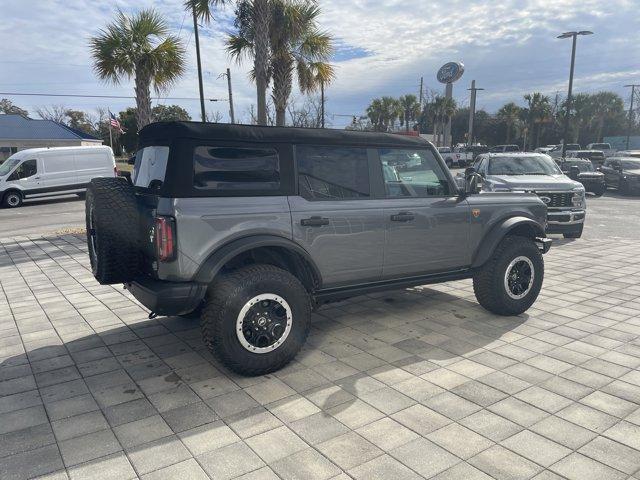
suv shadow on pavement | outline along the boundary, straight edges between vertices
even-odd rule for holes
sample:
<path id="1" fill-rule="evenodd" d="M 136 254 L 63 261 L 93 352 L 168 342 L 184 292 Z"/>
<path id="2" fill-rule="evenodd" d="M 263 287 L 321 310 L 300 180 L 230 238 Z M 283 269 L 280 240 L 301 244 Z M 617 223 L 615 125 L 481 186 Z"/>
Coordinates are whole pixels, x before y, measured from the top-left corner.
<path id="1" fill-rule="evenodd" d="M 385 405 L 372 400 L 377 390 L 393 388 L 414 403 L 423 403 L 449 389 L 417 377 L 430 372 L 453 373 L 442 368 L 467 359 L 483 364 L 484 347 L 495 347 L 501 336 L 522 324 L 527 316 L 501 317 L 487 313 L 474 301 L 431 288 L 418 288 L 374 294 L 327 305 L 314 313 L 309 343 L 292 363 L 275 373 L 259 377 L 245 377 L 231 372 L 216 361 L 203 343 L 197 322 L 173 316 L 142 320 L 64 343 L 48 345 L 3 359 L 0 365 L 0 416 L 4 419 L 0 440 L 6 447 L 0 461 L 12 479 L 12 469 L 1 462 L 24 462 L 29 453 L 52 445 L 59 449 L 67 469 L 91 461 L 106 461 L 104 457 L 125 450 L 132 460 L 156 454 L 160 445 L 169 448 L 178 438 L 189 447 L 190 429 L 228 427 L 242 438 L 284 422 L 295 430 L 295 422 L 287 416 L 298 407 L 300 400 L 341 421 L 355 403 L 369 400 L 387 415 Z M 31 468 L 29 475 L 43 474 L 38 462 L 20 468 Z M 469 293 L 468 285 L 455 284 L 456 292 Z M 399 383 L 400 377 L 413 378 L 413 383 Z M 190 454 L 178 440 L 176 449 Z M 5 338 L 6 353 L 12 348 Z"/>

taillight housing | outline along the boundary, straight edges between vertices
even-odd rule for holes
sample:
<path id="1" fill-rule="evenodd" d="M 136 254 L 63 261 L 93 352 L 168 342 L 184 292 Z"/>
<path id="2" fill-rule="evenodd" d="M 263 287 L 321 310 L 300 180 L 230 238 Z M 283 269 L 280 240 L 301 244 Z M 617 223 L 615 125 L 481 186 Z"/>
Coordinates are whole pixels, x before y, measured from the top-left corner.
<path id="1" fill-rule="evenodd" d="M 175 221 L 173 217 L 157 216 L 155 220 L 155 242 L 157 259 L 162 262 L 169 262 L 175 259 L 177 246 L 176 243 L 176 236 Z"/>

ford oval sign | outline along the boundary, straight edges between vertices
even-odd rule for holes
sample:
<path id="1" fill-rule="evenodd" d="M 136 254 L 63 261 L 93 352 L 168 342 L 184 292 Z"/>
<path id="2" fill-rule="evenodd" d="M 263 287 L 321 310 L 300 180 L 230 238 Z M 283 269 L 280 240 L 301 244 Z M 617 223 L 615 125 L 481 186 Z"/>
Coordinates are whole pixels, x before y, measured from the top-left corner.
<path id="1" fill-rule="evenodd" d="M 464 65 L 460 62 L 448 62 L 439 69 L 437 73 L 437 80 L 442 83 L 446 84 L 448 83 L 452 83 L 460 79 L 464 72 Z"/>

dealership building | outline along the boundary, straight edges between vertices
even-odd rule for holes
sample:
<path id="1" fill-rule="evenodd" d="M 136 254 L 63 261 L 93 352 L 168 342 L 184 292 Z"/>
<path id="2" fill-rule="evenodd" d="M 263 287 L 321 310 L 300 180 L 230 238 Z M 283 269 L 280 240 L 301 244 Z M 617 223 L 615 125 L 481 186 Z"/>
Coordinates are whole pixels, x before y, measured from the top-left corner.
<path id="1" fill-rule="evenodd" d="M 7 159 L 10 155 L 24 149 L 42 147 L 83 146 L 94 146 L 102 144 L 102 140 L 86 133 L 51 120 L 32 119 L 16 114 L 0 114 L 0 163 Z"/>

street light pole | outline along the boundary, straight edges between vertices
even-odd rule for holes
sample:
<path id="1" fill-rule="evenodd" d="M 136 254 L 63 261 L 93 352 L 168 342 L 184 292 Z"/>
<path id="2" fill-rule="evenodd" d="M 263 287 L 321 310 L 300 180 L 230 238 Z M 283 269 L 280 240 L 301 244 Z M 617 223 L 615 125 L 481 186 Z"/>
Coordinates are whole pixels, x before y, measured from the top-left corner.
<path id="1" fill-rule="evenodd" d="M 631 132 L 633 128 L 633 109 L 635 93 L 635 88 L 640 86 L 640 85 L 636 84 L 629 85 L 625 85 L 624 88 L 631 88 L 631 97 L 629 113 L 628 126 L 626 142 L 626 149 L 629 150 L 630 146 L 630 138 Z"/>
<path id="2" fill-rule="evenodd" d="M 581 31 L 577 32 L 573 31 L 574 32 L 566 32 L 558 36 L 559 39 L 572 38 L 572 49 L 569 82 L 565 116 L 564 122 L 563 137 L 562 158 L 564 158 L 566 153 L 566 148 L 569 126 L 569 121 L 572 103 L 572 91 L 573 81 L 575 62 L 575 58 L 577 38 L 578 35 L 590 35 L 594 33 L 590 31 Z"/>

